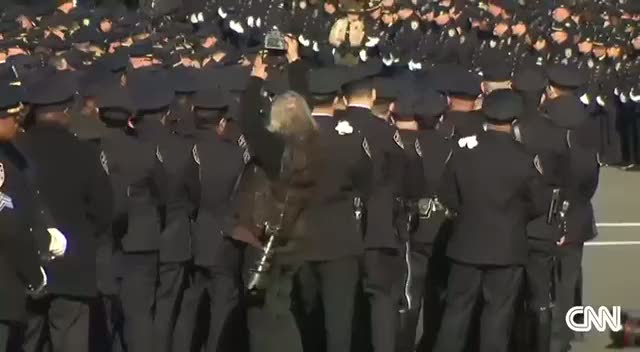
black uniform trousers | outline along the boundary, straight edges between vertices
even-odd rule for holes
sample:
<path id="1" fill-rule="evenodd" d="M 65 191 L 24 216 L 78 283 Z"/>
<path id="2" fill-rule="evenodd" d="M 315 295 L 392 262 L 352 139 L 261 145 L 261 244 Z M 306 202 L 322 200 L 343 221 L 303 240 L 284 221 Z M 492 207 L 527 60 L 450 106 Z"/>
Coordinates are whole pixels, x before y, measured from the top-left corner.
<path id="1" fill-rule="evenodd" d="M 303 263 L 301 258 L 288 254 L 275 254 L 271 260 L 271 265 L 264 279 L 266 285 L 259 295 L 246 295 L 247 315 L 247 327 L 250 352 L 303 352 L 303 348 L 301 335 L 292 308 L 292 295 L 295 278 Z M 251 246 L 246 246 L 244 250 L 242 270 L 245 282 L 251 278 L 247 275 L 255 268 L 255 263 L 261 258 L 263 251 Z"/>
<path id="2" fill-rule="evenodd" d="M 321 300 L 324 314 L 324 328 L 326 335 L 326 352 L 347 352 L 351 351 L 352 328 L 355 304 L 356 291 L 358 286 L 360 267 L 360 259 L 357 255 L 343 258 L 325 261 L 310 261 L 305 263 L 300 270 L 297 277 L 300 285 L 300 294 L 304 307 L 305 321 L 313 311 L 316 306 L 318 296 Z"/>
<path id="3" fill-rule="evenodd" d="M 364 255 L 364 267 L 365 271 L 364 290 L 369 299 L 371 314 L 371 330 L 373 352 L 393 352 L 396 347 L 396 338 L 400 294 L 402 283 L 399 279 L 402 275 L 404 259 L 399 250 L 387 248 L 367 249 Z"/>
<path id="4" fill-rule="evenodd" d="M 548 352 L 550 348 L 552 307 L 552 287 L 554 264 L 554 257 L 555 243 L 547 241 L 534 239 L 529 240 L 530 249 L 527 263 L 525 267 L 526 275 L 526 305 L 531 318 L 528 319 L 532 326 L 530 340 L 528 344 L 529 350 L 540 352 Z"/>
<path id="5" fill-rule="evenodd" d="M 223 336 L 229 327 L 233 312 L 238 307 L 240 296 L 240 284 L 237 271 L 223 266 L 196 266 L 192 271 L 189 287 L 185 291 L 175 331 L 173 346 L 173 351 L 190 351 L 195 342 L 195 335 L 200 333 L 198 329 L 200 307 L 203 302 L 203 296 L 208 296 L 209 311 L 208 318 L 208 328 L 205 352 L 214 352 L 223 350 L 221 343 Z"/>
<path id="6" fill-rule="evenodd" d="M 8 322 L 0 321 L 0 352 L 9 352 L 8 349 L 9 339 L 11 335 L 11 330 L 12 330 L 11 326 Z"/>
<path id="7" fill-rule="evenodd" d="M 158 285 L 156 293 L 156 301 L 154 323 L 154 337 L 155 351 L 162 352 L 168 352 L 172 351 L 174 330 L 176 323 L 185 282 L 185 267 L 186 263 L 178 262 L 173 263 L 160 263 L 158 271 Z"/>
<path id="8" fill-rule="evenodd" d="M 523 276 L 523 268 L 516 266 L 480 266 L 453 262 L 451 266 L 447 290 L 446 306 L 434 352 L 460 352 L 464 351 L 471 321 L 473 320 L 474 308 L 479 298 L 483 297 L 483 304 L 480 323 L 480 352 L 507 352 L 514 316 L 515 302 L 519 293 Z"/>
<path id="9" fill-rule="evenodd" d="M 88 299 L 58 295 L 52 295 L 38 300 L 30 300 L 27 305 L 28 311 L 30 315 L 24 335 L 23 350 L 27 352 L 39 352 L 43 345 L 50 344 L 52 352 L 89 352 L 89 344 L 90 303 Z"/>
<path id="10" fill-rule="evenodd" d="M 441 305 L 438 279 L 433 270 L 446 270 L 433 261 L 434 244 L 428 243 L 414 243 L 410 245 L 409 259 L 411 276 L 410 285 L 406 288 L 411 298 L 411 308 L 400 315 L 400 321 L 397 339 L 397 352 L 412 352 L 416 350 L 416 341 L 418 325 L 421 311 L 424 312 L 422 328 L 421 348 L 431 351 L 439 321 L 438 307 Z"/>
<path id="11" fill-rule="evenodd" d="M 573 337 L 573 333 L 566 324 L 565 317 L 571 307 L 575 306 L 576 296 L 576 289 L 581 277 L 581 267 L 583 251 L 583 243 L 571 244 L 563 246 L 558 249 L 558 274 L 555 282 L 556 306 L 553 313 L 552 330 L 551 352 L 564 352 L 570 347 L 570 343 Z"/>
<path id="12" fill-rule="evenodd" d="M 299 330 L 291 308 L 291 296 L 294 278 L 302 264 L 293 262 L 281 263 L 275 261 L 269 271 L 268 285 L 265 291 L 264 304 L 250 305 L 247 312 L 247 323 L 249 334 L 249 344 L 251 352 L 303 352 L 303 347 Z"/>
<path id="13" fill-rule="evenodd" d="M 122 256 L 122 275 L 120 289 L 120 299 L 122 304 L 124 319 L 124 328 L 125 342 L 128 352 L 154 352 L 153 340 L 154 336 L 153 313 L 155 302 L 156 285 L 158 274 L 158 252 L 125 252 Z"/>

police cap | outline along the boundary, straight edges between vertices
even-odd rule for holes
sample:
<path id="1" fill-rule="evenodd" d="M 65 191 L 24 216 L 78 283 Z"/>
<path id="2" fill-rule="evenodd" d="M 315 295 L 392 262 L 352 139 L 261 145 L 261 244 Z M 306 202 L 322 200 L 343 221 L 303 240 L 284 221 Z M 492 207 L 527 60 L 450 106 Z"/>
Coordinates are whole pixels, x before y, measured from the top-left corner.
<path id="1" fill-rule="evenodd" d="M 19 113 L 22 109 L 22 103 L 24 100 L 24 92 L 21 87 L 15 85 L 11 85 L 10 82 L 0 82 L 0 119 Z"/>
<path id="2" fill-rule="evenodd" d="M 77 83 L 74 75 L 67 71 L 58 71 L 58 72 L 38 74 L 38 78 L 26 84 L 26 100 L 33 106 L 41 111 L 62 111 L 69 107 L 72 102 L 77 90 Z"/>
<path id="3" fill-rule="evenodd" d="M 512 90 L 506 89 L 494 91 L 484 98 L 483 102 L 482 111 L 488 120 L 498 122 L 510 122 L 520 117 L 523 113 L 524 109 L 524 105 L 522 97 Z"/>
<path id="4" fill-rule="evenodd" d="M 128 75 L 127 86 L 133 107 L 137 113 L 145 112 L 149 112 L 161 110 L 168 107 L 172 102 L 174 98 L 174 90 L 170 82 L 167 74 L 163 71 L 143 70 L 134 76 Z"/>
<path id="5" fill-rule="evenodd" d="M 555 64 L 547 67 L 547 74 L 550 84 L 554 86 L 566 88 L 579 88 L 587 82 L 587 78 L 584 72 L 574 65 L 569 65 Z"/>
<path id="6" fill-rule="evenodd" d="M 519 70 L 515 72 L 512 82 L 512 87 L 518 91 L 527 92 L 533 92 L 542 91 L 548 84 L 547 78 L 544 73 L 543 69 L 529 68 L 524 68 L 526 69 Z"/>
<path id="7" fill-rule="evenodd" d="M 579 99 L 579 98 L 573 95 L 565 95 L 554 99 L 546 100 L 541 107 L 541 111 L 556 125 L 563 128 L 571 129 L 580 127 L 588 118 L 588 114 L 584 105 Z"/>

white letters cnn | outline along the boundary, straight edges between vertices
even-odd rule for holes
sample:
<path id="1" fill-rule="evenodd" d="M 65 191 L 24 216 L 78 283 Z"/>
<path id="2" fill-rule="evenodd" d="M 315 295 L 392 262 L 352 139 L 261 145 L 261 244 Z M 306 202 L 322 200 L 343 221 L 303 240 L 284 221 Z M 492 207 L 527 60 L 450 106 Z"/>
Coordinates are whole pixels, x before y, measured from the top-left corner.
<path id="1" fill-rule="evenodd" d="M 599 332 L 603 332 L 607 331 L 606 326 L 611 330 L 615 332 L 621 331 L 623 328 L 621 322 L 621 306 L 614 306 L 611 311 L 606 307 L 599 307 L 597 311 L 592 307 L 588 306 L 575 306 L 568 311 L 565 317 L 566 324 L 573 332 L 589 332 L 594 328 Z M 584 314 L 584 323 L 575 323 L 575 315 Z"/>

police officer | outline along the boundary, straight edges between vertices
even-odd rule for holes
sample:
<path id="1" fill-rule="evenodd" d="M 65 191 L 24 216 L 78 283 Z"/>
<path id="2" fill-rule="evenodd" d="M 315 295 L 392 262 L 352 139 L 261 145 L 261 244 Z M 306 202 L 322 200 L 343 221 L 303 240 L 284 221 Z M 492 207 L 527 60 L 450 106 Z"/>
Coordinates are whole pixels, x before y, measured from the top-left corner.
<path id="1" fill-rule="evenodd" d="M 42 293 L 47 283 L 46 274 L 41 267 L 39 247 L 33 230 L 40 231 L 40 236 L 44 238 L 48 237 L 45 231 L 44 224 L 37 226 L 38 217 L 35 191 L 27 182 L 27 161 L 12 143 L 18 132 L 17 118 L 22 109 L 23 95 L 19 88 L 4 82 L 0 87 L 0 220 L 2 230 L 0 240 L 2 244 L 0 251 L 0 278 L 3 283 L 0 292 L 0 350 L 6 352 L 18 349 L 17 345 L 9 345 L 10 338 L 27 319 L 26 303 L 27 293 L 38 294 Z"/>
<path id="2" fill-rule="evenodd" d="M 514 128 L 514 137 L 533 155 L 538 155 L 545 171 L 545 182 L 550 187 L 566 192 L 568 180 L 566 130 L 552 123 L 559 118 L 539 113 L 538 108 L 542 92 L 548 83 L 544 74 L 539 70 L 526 69 L 515 74 L 514 81 L 514 89 L 521 95 L 528 106 L 526 110 L 526 116 L 518 120 Z M 562 237 L 562 227 L 560 214 L 562 205 L 564 199 L 558 197 L 556 213 L 547 213 L 528 224 L 527 229 L 529 248 L 529 254 L 527 263 L 525 267 L 527 292 L 526 299 L 528 311 L 533 327 L 533 340 L 528 343 L 537 351 L 544 352 L 550 350 L 551 326 L 552 309 L 553 305 L 552 299 L 553 266 L 557 243 Z"/>
<path id="3" fill-rule="evenodd" d="M 362 136 L 348 121 L 334 117 L 334 103 L 347 72 L 340 68 L 319 68 L 309 72 L 309 89 L 313 106 L 312 115 L 319 127 L 322 161 L 325 166 L 318 180 L 318 192 L 302 216 L 308 227 L 305 256 L 306 262 L 300 273 L 301 293 L 307 314 L 313 312 L 317 298 L 321 299 L 324 314 L 327 348 L 329 352 L 350 351 L 356 291 L 359 280 L 359 262 L 364 248 L 362 234 L 364 222 L 366 196 L 370 174 L 369 150 Z"/>
<path id="4" fill-rule="evenodd" d="M 367 203 L 367 219 L 365 237 L 364 269 L 365 273 L 364 286 L 371 305 L 371 317 L 372 343 L 375 351 L 392 351 L 395 347 L 395 331 L 397 319 L 398 302 L 396 297 L 397 273 L 401 271 L 402 259 L 400 252 L 401 242 L 396 230 L 393 213 L 394 201 L 398 188 L 399 170 L 399 163 L 402 159 L 401 141 L 397 132 L 388 122 L 372 114 L 371 109 L 376 98 L 376 92 L 371 81 L 365 78 L 348 83 L 343 87 L 347 108 L 341 118 L 347 121 L 366 138 L 368 147 L 372 155 L 373 171 L 371 191 Z"/>
<path id="5" fill-rule="evenodd" d="M 484 121 L 484 116 L 477 109 L 477 100 L 481 93 L 481 84 L 479 76 L 466 70 L 462 67 L 457 65 L 445 67 L 438 73 L 435 84 L 438 90 L 448 93 L 450 103 L 449 109 L 445 114 L 443 123 L 439 125 L 439 129 L 449 136 L 464 137 L 479 133 L 482 129 L 482 125 Z"/>
<path id="6" fill-rule="evenodd" d="M 128 83 L 134 100 L 140 101 L 151 96 L 153 100 L 140 105 L 144 110 L 139 113 L 136 129 L 138 137 L 149 144 L 158 146 L 156 153 L 166 173 L 167 189 L 162 191 L 166 194 L 165 212 L 160 240 L 159 257 L 159 284 L 157 288 L 154 322 L 156 350 L 171 351 L 173 332 L 180 298 L 184 286 L 186 262 L 191 259 L 191 239 L 190 218 L 194 208 L 193 195 L 198 193 L 198 180 L 193 176 L 190 152 L 191 146 L 189 142 L 169 130 L 168 122 L 169 106 L 173 102 L 175 89 L 172 85 L 169 76 L 160 71 L 156 73 L 135 75 Z"/>
<path id="7" fill-rule="evenodd" d="M 194 95 L 192 102 L 198 131 L 195 145 L 190 152 L 192 164 L 201 185 L 198 197 L 198 208 L 194 223 L 193 240 L 195 275 L 192 288 L 185 295 L 195 295 L 199 299 L 190 307 L 183 305 L 182 314 L 188 320 L 184 326 L 179 325 L 179 334 L 188 334 L 187 339 L 174 346 L 175 351 L 188 349 L 194 336 L 195 327 L 198 322 L 197 303 L 203 294 L 209 297 L 209 327 L 206 350 L 213 352 L 223 349 L 220 344 L 224 340 L 223 331 L 228 331 L 228 323 L 241 295 L 238 274 L 241 258 L 241 250 L 238 243 L 230 238 L 226 222 L 230 214 L 228 203 L 233 199 L 239 178 L 250 156 L 246 150 L 246 143 L 243 138 L 234 138 L 229 129 L 231 97 L 225 90 L 216 87 L 198 90 Z M 185 303 L 190 297 L 185 296 Z"/>
<path id="8" fill-rule="evenodd" d="M 112 217 L 112 201 L 108 178 L 100 164 L 98 153 L 94 146 L 79 142 L 66 128 L 70 119 L 68 111 L 75 95 L 75 83 L 68 74 L 56 73 L 27 86 L 28 98 L 32 108 L 33 124 L 20 140 L 20 146 L 37 167 L 35 174 L 35 180 L 45 205 L 49 209 L 57 227 L 66 235 L 71 245 L 64 258 L 57 259 L 45 265 L 54 279 L 49 283 L 49 293 L 53 294 L 46 301 L 34 302 L 35 315 L 30 321 L 26 334 L 25 349 L 35 351 L 47 326 L 54 351 L 87 351 L 89 347 L 89 314 L 91 299 L 96 297 L 96 256 L 97 238 L 110 224 Z"/>
<path id="9" fill-rule="evenodd" d="M 139 95 L 141 91 L 148 91 L 148 87 L 134 88 L 135 96 L 117 82 L 107 88 L 109 93 L 100 104 L 124 112 L 112 115 L 117 118 L 112 132 L 101 142 L 103 166 L 109 171 L 115 202 L 115 219 L 113 224 L 114 244 L 115 248 L 122 248 L 122 254 L 119 260 L 120 294 L 125 322 L 124 329 L 126 344 L 129 351 L 152 351 L 153 329 L 152 308 L 155 302 L 156 282 L 158 275 L 158 262 L 167 186 L 165 171 L 162 165 L 162 155 L 157 146 L 144 141 L 138 134 L 135 128 L 136 118 L 130 118 L 131 113 L 137 111 L 145 111 L 145 108 L 161 108 L 166 96 Z M 156 105 L 159 100 L 160 107 Z"/>
<path id="10" fill-rule="evenodd" d="M 547 203 L 541 196 L 544 191 L 541 181 L 542 167 L 511 137 L 511 122 L 523 113 L 521 98 L 511 90 L 498 90 L 489 95 L 484 101 L 482 110 L 487 119 L 484 132 L 459 140 L 459 148 L 453 154 L 448 164 L 441 195 L 445 204 L 457 213 L 446 253 L 452 262 L 447 289 L 448 293 L 444 316 L 434 351 L 463 351 L 465 346 L 465 338 L 450 338 L 454 336 L 462 337 L 467 335 L 475 303 L 480 294 L 484 299 L 481 321 L 480 351 L 507 351 L 509 336 L 509 328 L 513 322 L 514 306 L 522 282 L 523 266 L 527 257 L 526 225 L 531 219 L 543 213 Z M 510 165 L 508 169 L 502 165 L 507 159 Z"/>
<path id="11" fill-rule="evenodd" d="M 405 146 L 405 153 L 414 158 L 414 150 L 421 167 L 415 164 L 414 169 L 423 173 L 415 175 L 412 183 L 407 176 L 404 191 L 412 194 L 409 204 L 413 210 L 412 214 L 415 218 L 408 242 L 410 255 L 406 264 L 410 271 L 406 276 L 405 298 L 410 305 L 404 307 L 403 320 L 398 339 L 398 351 L 414 351 L 420 310 L 425 309 L 420 347 L 428 350 L 432 349 L 440 318 L 438 311 L 442 304 L 439 299 L 442 287 L 442 276 L 446 274 L 446 268 L 442 266 L 440 258 L 441 244 L 445 238 L 445 211 L 439 202 L 437 195 L 444 169 L 452 152 L 451 142 L 435 128 L 439 120 L 448 106 L 446 97 L 434 90 L 427 90 L 415 96 L 415 105 L 413 109 L 414 120 L 396 122 Z M 418 135 L 412 144 L 408 137 L 414 134 Z M 396 108 L 397 101 L 393 108 L 398 116 Z"/>

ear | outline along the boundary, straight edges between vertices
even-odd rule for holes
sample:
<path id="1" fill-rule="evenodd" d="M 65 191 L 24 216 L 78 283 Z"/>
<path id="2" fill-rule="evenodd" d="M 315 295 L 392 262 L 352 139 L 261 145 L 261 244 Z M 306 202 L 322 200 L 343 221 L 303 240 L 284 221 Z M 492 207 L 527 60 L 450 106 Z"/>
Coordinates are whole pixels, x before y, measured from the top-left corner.
<path id="1" fill-rule="evenodd" d="M 487 93 L 488 88 L 487 87 L 486 82 L 482 82 L 481 85 L 481 91 L 483 95 Z"/>
<path id="2" fill-rule="evenodd" d="M 394 112 L 395 108 L 395 102 L 391 102 L 389 106 L 389 112 Z"/>
<path id="3" fill-rule="evenodd" d="M 377 92 L 375 88 L 372 88 L 372 94 L 371 92 L 372 102 L 375 102 L 377 98 Z"/>

